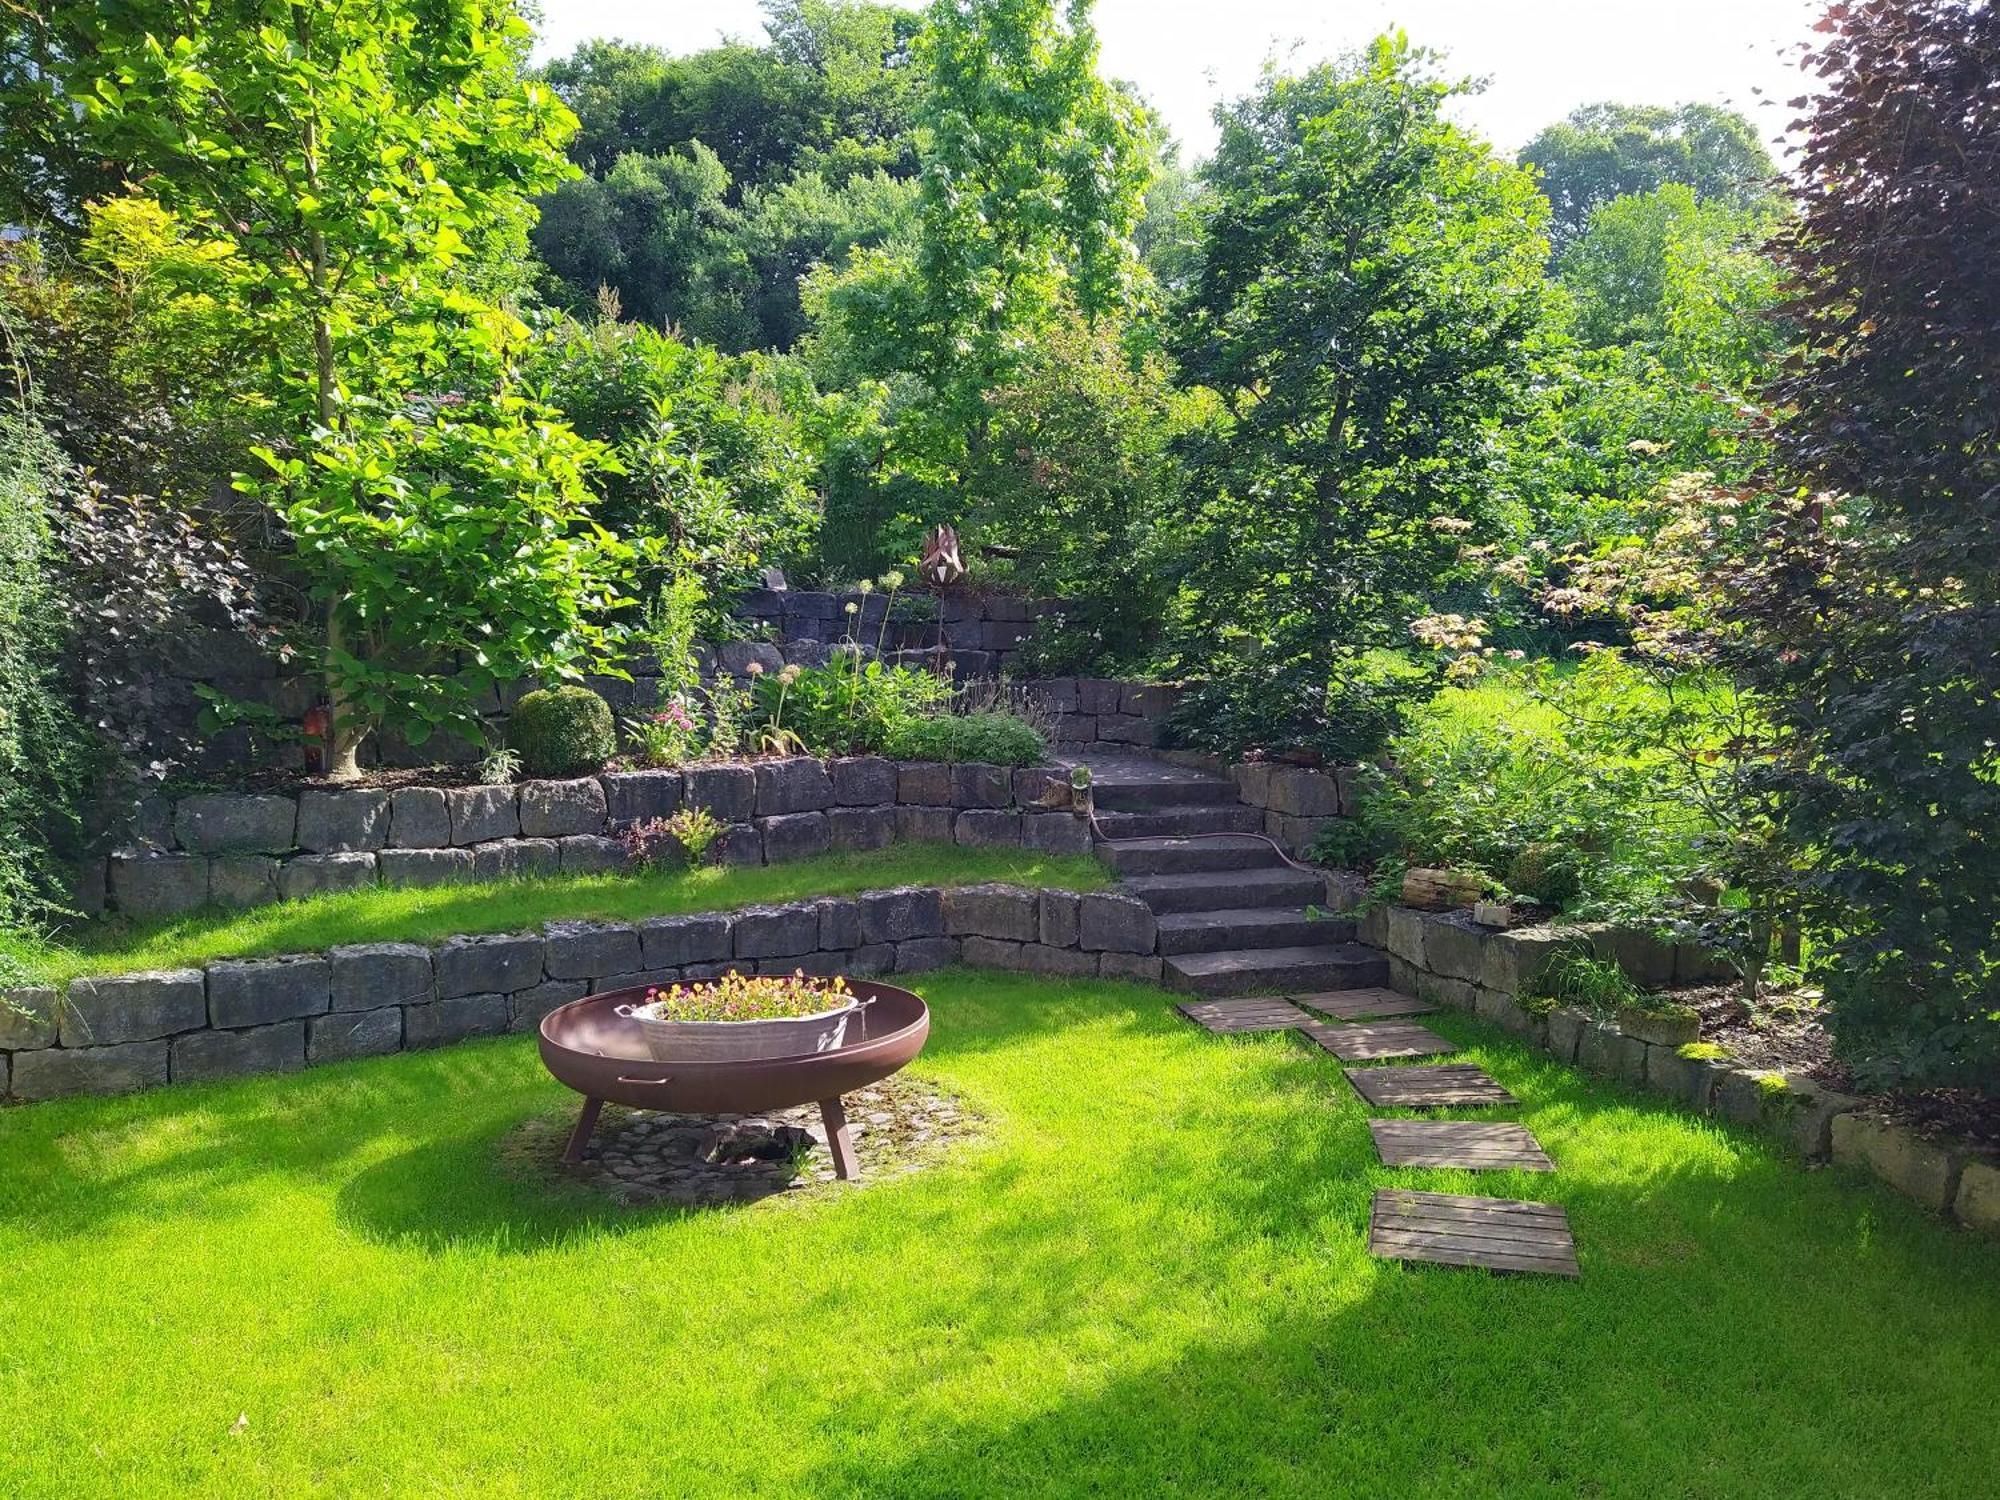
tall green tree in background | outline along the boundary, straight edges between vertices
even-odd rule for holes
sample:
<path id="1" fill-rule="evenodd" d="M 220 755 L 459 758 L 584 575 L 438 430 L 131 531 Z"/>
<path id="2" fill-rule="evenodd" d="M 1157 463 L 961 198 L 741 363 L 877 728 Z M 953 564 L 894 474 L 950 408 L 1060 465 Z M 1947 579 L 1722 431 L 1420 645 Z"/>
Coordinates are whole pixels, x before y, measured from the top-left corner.
<path id="1" fill-rule="evenodd" d="M 1218 691 L 1189 712 L 1237 743 L 1285 738 L 1347 755 L 1369 750 L 1392 720 L 1396 691 L 1365 680 L 1362 663 L 1370 649 L 1407 645 L 1406 626 L 1456 559 L 1462 537 L 1486 530 L 1500 425 L 1519 412 L 1546 291 L 1545 206 L 1529 176 L 1443 116 L 1456 87 L 1436 77 L 1430 58 L 1399 34 L 1380 37 L 1363 54 L 1292 77 L 1270 74 L 1256 94 L 1220 112 L 1221 144 L 1209 169 L 1204 264 L 1175 325 L 1183 379 L 1220 392 L 1230 419 L 1191 449 L 1190 664 L 1218 672 Z"/>
<path id="2" fill-rule="evenodd" d="M 245 481 L 274 507 L 321 616 L 312 655 L 325 674 L 334 710 L 333 772 L 354 775 L 360 741 L 385 723 L 419 743 L 440 726 L 476 731 L 475 705 L 499 682 L 537 671 L 572 670 L 602 656 L 605 611 L 618 602 L 605 567 L 616 547 L 589 523 L 584 475 L 600 456 L 520 386 L 513 372 L 528 330 L 477 292 L 480 250 L 525 219 L 529 196 L 565 175 L 560 149 L 573 121 L 558 99 L 519 75 L 528 32 L 509 0 L 139 0 L 118 6 L 64 7 L 43 18 L 66 65 L 38 82 L 74 108 L 92 144 L 165 208 L 228 247 L 216 265 L 245 356 L 262 362 L 283 439 L 260 452 L 268 478 Z"/>
<path id="3" fill-rule="evenodd" d="M 1690 103 L 1675 107 L 1631 105 L 1607 102 L 1579 107 L 1564 120 L 1548 126 L 1522 149 L 1519 160 L 1539 170 L 1541 185 L 1553 208 L 1548 232 L 1558 253 L 1586 231 L 1595 208 L 1623 195 L 1651 192 L 1669 183 L 1685 184 L 1702 197 L 1744 209 L 1772 197 L 1777 169 L 1753 125 L 1738 112 L 1717 105 Z"/>

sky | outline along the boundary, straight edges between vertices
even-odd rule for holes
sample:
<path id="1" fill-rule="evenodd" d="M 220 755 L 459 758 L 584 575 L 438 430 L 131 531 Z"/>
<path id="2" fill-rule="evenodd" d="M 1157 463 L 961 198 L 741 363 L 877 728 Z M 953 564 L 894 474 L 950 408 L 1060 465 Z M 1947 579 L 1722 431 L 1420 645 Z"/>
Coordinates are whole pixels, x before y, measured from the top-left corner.
<path id="1" fill-rule="evenodd" d="M 1802 92 L 1800 73 L 1781 53 L 1807 39 L 1822 0 L 1422 0 L 1097 0 L 1103 73 L 1136 84 L 1195 158 L 1213 148 L 1213 105 L 1249 91 L 1269 56 L 1303 66 L 1352 48 L 1389 26 L 1401 25 L 1417 43 L 1446 52 L 1451 73 L 1486 78 L 1485 91 L 1456 105 L 1458 117 L 1510 153 L 1577 105 L 1604 100 L 1666 104 L 1694 101 L 1730 104 L 1742 110 L 1776 147 L 1792 114 L 1781 102 Z M 760 42 L 763 35 L 757 0 L 545 0 L 540 57 L 563 54 L 590 37 L 615 36 L 680 52 L 698 50 L 727 35 Z"/>

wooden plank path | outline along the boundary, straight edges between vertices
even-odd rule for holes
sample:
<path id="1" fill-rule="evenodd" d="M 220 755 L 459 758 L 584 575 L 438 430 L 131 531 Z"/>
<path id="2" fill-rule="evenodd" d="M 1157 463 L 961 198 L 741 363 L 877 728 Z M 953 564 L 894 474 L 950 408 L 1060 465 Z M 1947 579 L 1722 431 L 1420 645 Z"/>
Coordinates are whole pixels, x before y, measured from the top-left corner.
<path id="1" fill-rule="evenodd" d="M 1183 1002 L 1175 1007 L 1182 1015 L 1215 1034 L 1233 1034 L 1295 1029 L 1312 1024 L 1308 1015 L 1281 997 L 1247 997 Z"/>
<path id="2" fill-rule="evenodd" d="M 1342 1023 L 1306 1022 L 1300 1028 L 1321 1047 L 1344 1061 L 1355 1062 L 1448 1054 L 1457 1050 L 1455 1045 L 1423 1026 L 1411 1022 L 1385 1021 Z"/>
<path id="3" fill-rule="evenodd" d="M 1351 1085 L 1370 1104 L 1380 1108 L 1426 1108 L 1475 1105 L 1515 1105 L 1515 1097 L 1481 1068 L 1472 1064 L 1446 1064 L 1442 1065 L 1389 1068 L 1350 1068 L 1343 1070 Z"/>
<path id="4" fill-rule="evenodd" d="M 1429 1013 L 1436 1009 L 1435 1005 L 1383 988 L 1377 987 L 1294 995 L 1287 997 L 1297 1004 L 1342 1021 L 1388 1018 Z"/>
<path id="5" fill-rule="evenodd" d="M 1383 1188 L 1373 1196 L 1368 1249 L 1378 1257 L 1507 1271 L 1537 1272 L 1576 1279 L 1580 1274 L 1566 1212 L 1560 1205 Z"/>
<path id="6" fill-rule="evenodd" d="M 1531 1132 L 1519 1124 L 1447 1120 L 1403 1120 L 1371 1119 L 1368 1123 L 1381 1159 L 1385 1165 L 1500 1170 L 1555 1171 L 1554 1165 Z"/>

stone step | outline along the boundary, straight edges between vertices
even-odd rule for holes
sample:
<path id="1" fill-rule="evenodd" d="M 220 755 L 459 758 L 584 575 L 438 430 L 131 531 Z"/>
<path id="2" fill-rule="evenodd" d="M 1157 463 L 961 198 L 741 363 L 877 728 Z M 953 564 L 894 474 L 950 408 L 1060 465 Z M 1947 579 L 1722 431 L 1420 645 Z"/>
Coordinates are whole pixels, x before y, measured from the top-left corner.
<path id="1" fill-rule="evenodd" d="M 1093 802 L 1098 809 L 1116 811 L 1147 811 L 1166 807 L 1227 805 L 1239 802 L 1236 786 L 1231 781 L 1186 774 L 1156 777 L 1121 771 L 1116 776 L 1093 780 Z"/>
<path id="2" fill-rule="evenodd" d="M 1097 852 L 1113 870 L 1123 875 L 1143 875 L 1209 871 L 1239 871 L 1282 865 L 1282 858 L 1270 841 L 1254 835 L 1228 834 L 1183 838 L 1143 839 L 1097 845 Z"/>
<path id="3" fill-rule="evenodd" d="M 1168 988 L 1209 996 L 1228 996 L 1271 993 L 1301 993 L 1323 988 L 1343 988 L 1385 985 L 1388 977 L 1387 958 L 1378 951 L 1358 943 L 1337 943 L 1324 945 L 1237 950 L 1182 955 L 1166 958 L 1164 979 Z"/>
<path id="4" fill-rule="evenodd" d="M 1097 825 L 1103 835 L 1113 839 L 1171 837 L 1202 833 L 1250 833 L 1262 831 L 1263 815 L 1260 809 L 1238 803 L 1223 805 L 1186 805 L 1143 812 L 1098 810 Z"/>
<path id="5" fill-rule="evenodd" d="M 1129 877 L 1121 883 L 1125 893 L 1139 898 L 1156 914 L 1235 910 L 1274 907 L 1297 908 L 1327 899 L 1324 879 L 1281 865 L 1235 872 L 1200 872 L 1163 874 Z"/>
<path id="6" fill-rule="evenodd" d="M 1302 946 L 1306 947 L 1352 942 L 1357 932 L 1354 921 L 1338 918 L 1311 919 L 1304 908 L 1247 908 L 1177 913 L 1161 916 L 1157 923 L 1159 951 L 1167 956 L 1225 951 Z"/>

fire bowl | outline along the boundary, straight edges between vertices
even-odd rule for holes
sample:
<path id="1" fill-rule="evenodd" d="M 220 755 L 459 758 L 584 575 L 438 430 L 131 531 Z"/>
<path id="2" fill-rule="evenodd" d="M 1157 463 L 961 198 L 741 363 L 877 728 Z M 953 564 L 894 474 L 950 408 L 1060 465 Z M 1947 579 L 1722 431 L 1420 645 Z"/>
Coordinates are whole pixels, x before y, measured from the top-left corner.
<path id="1" fill-rule="evenodd" d="M 584 1106 L 564 1154 L 567 1161 L 580 1161 L 605 1101 L 641 1109 L 690 1114 L 754 1114 L 818 1102 L 837 1174 L 843 1181 L 859 1174 L 840 1096 L 895 1074 L 921 1051 L 929 1033 L 929 1014 L 923 999 L 908 990 L 868 980 L 849 980 L 850 989 L 864 1004 L 850 1023 L 844 1044 L 823 1052 L 729 1061 L 655 1059 L 640 1026 L 616 1008 L 644 1001 L 644 986 L 589 996 L 552 1010 L 539 1027 L 540 1059 L 556 1079 L 584 1097 Z"/>

